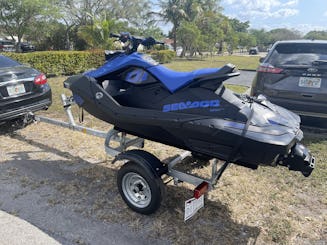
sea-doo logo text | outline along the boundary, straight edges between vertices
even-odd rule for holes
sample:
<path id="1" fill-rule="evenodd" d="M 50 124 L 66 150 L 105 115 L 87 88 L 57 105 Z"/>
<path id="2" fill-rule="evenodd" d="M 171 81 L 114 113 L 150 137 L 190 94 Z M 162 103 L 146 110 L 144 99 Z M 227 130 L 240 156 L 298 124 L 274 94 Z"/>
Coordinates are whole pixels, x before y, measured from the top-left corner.
<path id="1" fill-rule="evenodd" d="M 188 109 L 203 108 L 212 108 L 212 107 L 216 108 L 220 106 L 220 101 L 218 100 L 205 100 L 203 101 L 192 101 L 182 102 L 164 105 L 162 111 L 165 112 L 176 111 Z"/>
<path id="2" fill-rule="evenodd" d="M 307 71 L 311 73 L 314 73 L 318 71 L 318 69 L 316 68 L 308 68 Z"/>

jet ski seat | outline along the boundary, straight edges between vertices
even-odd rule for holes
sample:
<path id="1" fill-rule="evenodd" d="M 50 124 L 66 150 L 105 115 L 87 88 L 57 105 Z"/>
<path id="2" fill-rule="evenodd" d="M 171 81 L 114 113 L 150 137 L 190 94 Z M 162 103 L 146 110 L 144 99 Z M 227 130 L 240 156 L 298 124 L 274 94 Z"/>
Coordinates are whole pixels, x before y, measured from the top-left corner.
<path id="1" fill-rule="evenodd" d="M 233 73 L 235 68 L 235 65 L 229 63 L 220 68 L 219 69 L 217 72 L 208 74 L 202 74 L 197 77 L 196 76 L 196 80 L 207 80 L 217 78 L 227 74 Z"/>
<path id="2" fill-rule="evenodd" d="M 228 64 L 220 68 L 208 68 L 200 69 L 189 72 L 179 72 L 171 70 L 163 66 L 154 66 L 148 69 L 155 77 L 160 78 L 160 81 L 166 86 L 169 91 L 173 93 L 179 89 L 195 81 L 204 80 L 208 80 L 218 78 L 233 72 L 235 66 L 231 64 Z"/>

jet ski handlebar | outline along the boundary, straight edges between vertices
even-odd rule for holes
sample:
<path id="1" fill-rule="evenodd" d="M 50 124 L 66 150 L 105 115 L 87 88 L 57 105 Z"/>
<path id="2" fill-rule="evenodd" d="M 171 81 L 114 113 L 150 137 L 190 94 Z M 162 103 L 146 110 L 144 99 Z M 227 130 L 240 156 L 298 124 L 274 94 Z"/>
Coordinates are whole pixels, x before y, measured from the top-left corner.
<path id="1" fill-rule="evenodd" d="M 132 53 L 137 51 L 137 49 L 141 43 L 144 46 L 149 47 L 157 44 L 164 45 L 164 43 L 163 42 L 159 42 L 157 41 L 152 37 L 143 38 L 137 37 L 132 36 L 130 33 L 126 32 L 121 32 L 123 33 L 117 34 L 110 33 L 109 37 L 119 38 L 118 39 L 118 40 L 125 44 L 125 43 L 129 42 L 130 44 L 125 49 L 127 53 Z"/>

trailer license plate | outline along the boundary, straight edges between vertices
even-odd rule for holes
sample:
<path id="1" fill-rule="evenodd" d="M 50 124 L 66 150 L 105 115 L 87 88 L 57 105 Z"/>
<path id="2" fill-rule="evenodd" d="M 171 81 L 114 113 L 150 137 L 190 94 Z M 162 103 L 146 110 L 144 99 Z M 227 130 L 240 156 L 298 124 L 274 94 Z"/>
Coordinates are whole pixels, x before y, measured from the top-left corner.
<path id="1" fill-rule="evenodd" d="M 300 77 L 299 82 L 298 86 L 299 85 L 301 87 L 316 88 L 320 88 L 321 86 L 321 78 L 313 77 Z"/>
<path id="2" fill-rule="evenodd" d="M 21 94 L 26 92 L 25 89 L 24 84 L 17 84 L 19 85 L 7 86 L 8 95 L 11 96 Z"/>
<path id="3" fill-rule="evenodd" d="M 198 211 L 200 209 L 203 207 L 204 207 L 204 196 L 203 194 L 200 198 L 196 199 L 197 198 L 192 198 L 186 201 L 185 204 L 184 221 L 188 220 L 189 219 L 195 215 Z"/>

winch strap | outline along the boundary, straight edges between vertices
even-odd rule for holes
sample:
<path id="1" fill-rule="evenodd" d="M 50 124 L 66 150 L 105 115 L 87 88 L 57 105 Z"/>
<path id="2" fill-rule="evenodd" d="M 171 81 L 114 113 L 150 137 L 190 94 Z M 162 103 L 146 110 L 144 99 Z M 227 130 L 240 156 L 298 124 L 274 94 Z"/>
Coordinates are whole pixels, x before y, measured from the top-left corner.
<path id="1" fill-rule="evenodd" d="M 251 122 L 252 116 L 253 118 L 254 110 L 253 111 L 252 106 L 250 106 L 251 111 L 247 121 L 242 131 L 240 139 L 237 143 L 233 148 L 226 162 L 232 162 L 236 160 L 238 158 L 234 157 L 238 152 L 238 151 L 242 144 L 245 137 L 246 132 L 247 132 Z"/>

